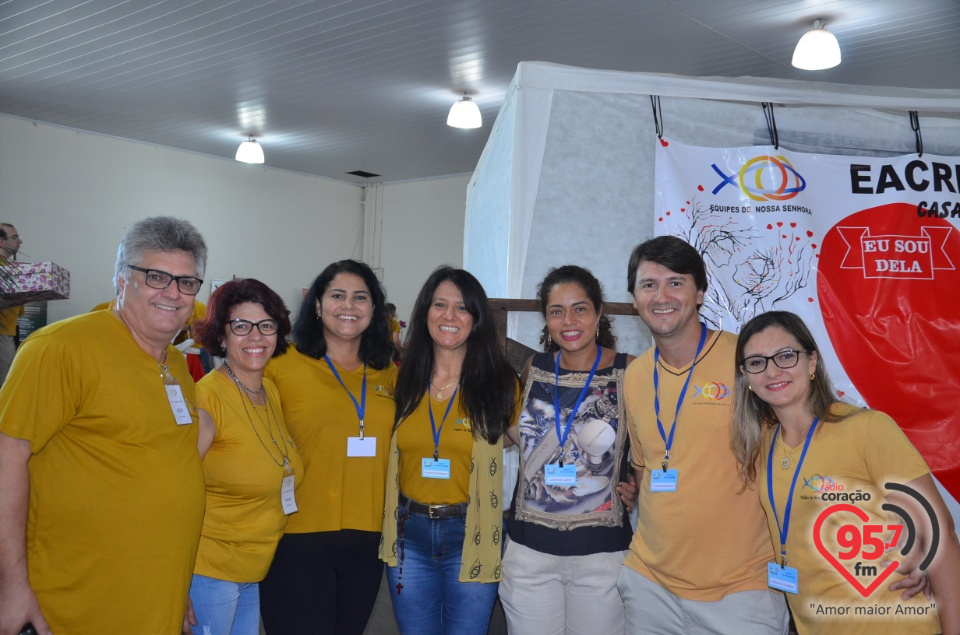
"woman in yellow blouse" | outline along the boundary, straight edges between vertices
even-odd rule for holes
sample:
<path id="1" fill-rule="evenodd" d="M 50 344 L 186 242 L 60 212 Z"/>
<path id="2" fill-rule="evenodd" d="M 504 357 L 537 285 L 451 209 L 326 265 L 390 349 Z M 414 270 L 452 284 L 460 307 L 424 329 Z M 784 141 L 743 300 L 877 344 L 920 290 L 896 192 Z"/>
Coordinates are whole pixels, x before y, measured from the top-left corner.
<path id="1" fill-rule="evenodd" d="M 395 617 L 403 634 L 485 634 L 501 575 L 500 557 L 502 534 L 502 435 L 514 421 L 520 381 L 503 354 L 484 289 L 470 273 L 446 266 L 438 268 L 421 288 L 412 314 L 408 346 L 396 385 L 397 423 L 391 450 L 381 554 L 386 563 Z"/>
<path id="2" fill-rule="evenodd" d="M 276 635 L 299 633 L 361 635 L 372 612 L 382 578 L 383 566 L 378 557 L 388 454 L 394 416 L 393 392 L 397 369 L 391 362 L 392 349 L 385 307 L 385 295 L 373 271 L 365 264 L 348 259 L 326 266 L 307 292 L 292 330 L 293 347 L 270 363 L 265 373 L 279 388 L 286 423 L 304 461 L 304 477 L 298 495 L 301 510 L 290 519 L 270 571 L 261 585 L 262 616 L 267 634 Z"/>
<path id="3" fill-rule="evenodd" d="M 259 601 L 258 584 L 266 574 L 290 514 L 297 512 L 296 488 L 303 476 L 303 464 L 285 426 L 277 388 L 263 373 L 269 359 L 286 351 L 285 335 L 290 331 L 288 312 L 280 297 L 259 280 L 247 279 L 226 282 L 212 294 L 207 318 L 196 327 L 211 354 L 225 358 L 219 369 L 208 374 L 196 385 L 200 424 L 198 443 L 206 481 L 206 509 L 190 593 L 195 618 L 191 624 L 194 635 L 257 635 L 259 631 Z"/>

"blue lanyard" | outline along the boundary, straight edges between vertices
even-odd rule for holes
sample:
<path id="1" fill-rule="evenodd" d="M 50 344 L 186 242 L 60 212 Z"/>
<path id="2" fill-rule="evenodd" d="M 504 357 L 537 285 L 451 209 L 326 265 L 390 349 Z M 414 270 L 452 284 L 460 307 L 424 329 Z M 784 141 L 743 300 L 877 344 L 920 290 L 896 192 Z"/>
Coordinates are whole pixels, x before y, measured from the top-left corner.
<path id="1" fill-rule="evenodd" d="M 808 431 L 800 458 L 794 471 L 785 508 L 783 523 L 781 527 L 774 496 L 772 465 L 775 445 L 781 428 L 779 422 L 772 440 L 768 456 L 767 469 L 767 487 L 769 500 L 779 531 L 781 546 L 781 567 L 786 566 L 786 545 L 795 487 L 804 459 L 809 447 L 814 432 L 820 419 L 814 419 Z"/>
<path id="2" fill-rule="evenodd" d="M 450 397 L 448 405 L 444 414 L 439 428 L 436 427 L 434 416 L 432 410 L 432 405 L 429 390 L 425 396 L 428 402 L 428 410 L 433 434 L 434 446 L 434 460 L 439 460 L 439 441 L 443 426 L 448 415 L 455 400 L 459 387 L 458 385 Z"/>
<path id="3" fill-rule="evenodd" d="M 362 441 L 364 437 L 364 417 L 366 402 L 366 391 L 367 385 L 366 364 L 364 364 L 364 371 L 361 390 L 361 400 L 359 404 L 356 399 L 346 386 L 335 367 L 327 355 L 324 355 L 324 359 L 338 381 L 350 397 L 356 409 L 359 420 L 359 437 Z"/>
<path id="4" fill-rule="evenodd" d="M 706 340 L 707 330 L 705 323 L 701 323 L 702 331 L 696 352 L 688 374 L 678 398 L 673 422 L 668 438 L 660 418 L 659 383 L 658 363 L 659 357 L 659 347 L 655 348 L 653 381 L 655 390 L 655 398 L 654 402 L 657 425 L 659 433 L 666 445 L 665 455 L 661 468 L 666 472 L 674 439 L 678 417 L 681 408 L 698 359 L 703 349 Z"/>
<path id="5" fill-rule="evenodd" d="M 569 414 L 566 423 L 563 433 L 561 435 L 560 425 L 561 411 L 559 399 L 559 386 L 560 352 L 557 353 L 555 360 L 555 391 L 554 395 L 555 417 L 555 427 L 558 439 L 560 443 L 560 455 L 559 464 L 562 469 L 563 465 L 563 449 L 571 429 L 573 420 L 579 408 L 590 389 L 591 383 L 594 377 L 602 356 L 602 347 L 597 343 L 597 355 L 584 385 L 575 404 Z"/>

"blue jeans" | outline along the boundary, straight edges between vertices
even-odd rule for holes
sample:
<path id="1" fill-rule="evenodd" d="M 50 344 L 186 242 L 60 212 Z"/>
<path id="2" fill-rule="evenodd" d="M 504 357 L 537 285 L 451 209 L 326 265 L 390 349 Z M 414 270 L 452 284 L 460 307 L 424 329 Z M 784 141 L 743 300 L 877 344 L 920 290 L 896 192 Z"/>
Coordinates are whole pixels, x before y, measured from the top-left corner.
<path id="1" fill-rule="evenodd" d="M 398 533 L 403 536 L 402 559 L 398 567 L 386 567 L 395 617 L 402 635 L 486 635 L 499 584 L 495 583 L 459 582 L 459 574 L 465 530 L 465 517 L 458 517 L 432 520 L 424 515 L 411 514 Z M 405 505 L 400 506 L 401 519 L 406 513 Z M 397 582 L 402 584 L 401 592 L 397 592 Z"/>
<path id="2" fill-rule="evenodd" d="M 260 629 L 259 592 L 257 583 L 236 583 L 194 574 L 189 594 L 192 601 L 198 624 L 192 627 L 193 635 L 259 635 Z"/>

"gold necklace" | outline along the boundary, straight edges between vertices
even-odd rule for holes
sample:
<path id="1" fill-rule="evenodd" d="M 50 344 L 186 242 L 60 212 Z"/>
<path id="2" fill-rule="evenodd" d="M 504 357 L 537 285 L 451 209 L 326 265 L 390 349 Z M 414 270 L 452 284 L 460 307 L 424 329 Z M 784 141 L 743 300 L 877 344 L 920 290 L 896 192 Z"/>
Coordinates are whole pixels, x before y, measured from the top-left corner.
<path id="1" fill-rule="evenodd" d="M 784 440 L 783 440 L 782 436 L 778 434 L 778 439 L 782 449 L 783 457 L 780 463 L 781 469 L 785 470 L 789 469 L 792 461 L 789 453 L 791 450 Z"/>
<path id="2" fill-rule="evenodd" d="M 431 378 L 431 385 L 435 388 L 437 388 L 437 392 L 435 393 L 435 397 L 438 401 L 443 399 L 443 395 L 444 391 L 454 385 L 460 380 L 458 376 L 454 381 L 441 388 L 436 385 Z"/>

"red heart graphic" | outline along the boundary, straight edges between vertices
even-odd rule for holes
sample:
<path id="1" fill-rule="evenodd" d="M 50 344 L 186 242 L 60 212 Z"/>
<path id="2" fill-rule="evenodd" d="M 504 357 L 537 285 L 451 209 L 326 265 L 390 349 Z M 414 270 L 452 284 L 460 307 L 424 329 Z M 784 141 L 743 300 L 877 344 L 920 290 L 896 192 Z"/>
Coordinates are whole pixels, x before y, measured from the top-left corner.
<path id="1" fill-rule="evenodd" d="M 866 512 L 852 505 L 843 503 L 833 505 L 825 509 L 818 517 L 814 525 L 813 536 L 816 547 L 819 552 L 864 598 L 868 597 L 875 589 L 893 573 L 900 563 L 895 560 L 880 573 L 869 586 L 865 587 L 830 553 L 822 543 L 821 528 L 827 517 L 835 513 L 844 512 L 852 513 L 865 522 L 869 522 L 869 517 Z"/>
<path id="2" fill-rule="evenodd" d="M 960 302 L 955 291 L 960 288 L 960 233 L 949 219 L 918 217 L 916 205 L 894 203 L 855 212 L 840 221 L 824 235 L 817 256 L 824 255 L 817 267 L 817 291 L 825 327 L 838 357 L 849 378 L 870 407 L 887 413 L 898 423 L 945 488 L 960 501 L 960 392 L 949 378 L 960 378 Z M 936 248 L 932 257 L 950 259 L 934 271 L 932 279 L 867 277 L 863 268 L 844 263 L 851 246 L 841 236 L 842 227 L 868 227 L 871 235 L 898 237 L 938 236 L 930 244 Z M 899 259 L 892 241 L 890 258 Z"/>

